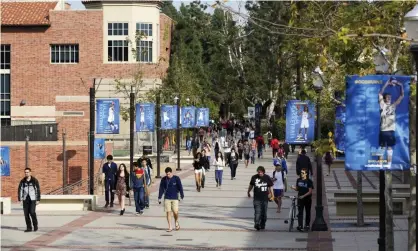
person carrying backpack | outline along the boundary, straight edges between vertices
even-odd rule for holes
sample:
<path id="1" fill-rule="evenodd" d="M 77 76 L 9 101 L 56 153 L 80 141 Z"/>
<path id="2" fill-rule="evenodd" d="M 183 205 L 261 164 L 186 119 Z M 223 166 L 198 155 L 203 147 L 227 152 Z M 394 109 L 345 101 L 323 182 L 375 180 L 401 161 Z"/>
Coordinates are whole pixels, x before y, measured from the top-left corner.
<path id="1" fill-rule="evenodd" d="M 273 184 L 274 200 L 278 206 L 277 213 L 281 213 L 282 197 L 284 196 L 284 192 L 287 192 L 287 178 L 286 174 L 281 165 L 281 161 L 277 161 L 276 163 L 275 161 L 275 170 L 272 174 L 271 177 Z"/>
<path id="2" fill-rule="evenodd" d="M 274 157 L 278 151 L 279 147 L 279 140 L 275 138 L 271 141 L 272 152 L 273 154 L 273 159 Z"/>

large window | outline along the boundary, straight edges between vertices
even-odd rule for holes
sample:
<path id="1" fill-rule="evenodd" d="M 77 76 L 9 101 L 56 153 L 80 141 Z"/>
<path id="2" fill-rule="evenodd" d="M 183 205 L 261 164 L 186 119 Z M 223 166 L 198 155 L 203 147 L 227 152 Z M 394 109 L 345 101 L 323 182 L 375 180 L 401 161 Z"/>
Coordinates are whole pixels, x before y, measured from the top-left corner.
<path id="1" fill-rule="evenodd" d="M 136 26 L 136 30 L 140 35 L 145 37 L 152 36 L 152 27 L 153 25 L 149 23 L 137 23 Z"/>
<path id="2" fill-rule="evenodd" d="M 2 44 L 0 48 L 0 54 L 1 58 L 0 63 L 0 69 L 10 69 L 10 63 L 11 59 L 10 50 L 10 45 L 4 45 Z"/>
<path id="3" fill-rule="evenodd" d="M 108 61 L 117 62 L 124 62 L 128 61 L 129 58 L 128 41 L 124 40 L 109 40 L 108 43 Z"/>
<path id="4" fill-rule="evenodd" d="M 51 63 L 78 63 L 79 61 L 79 45 L 77 44 L 73 44 L 69 45 L 51 45 L 51 50 L 50 48 L 51 54 Z"/>
<path id="5" fill-rule="evenodd" d="M 142 62 L 152 62 L 152 48 L 153 42 L 151 41 L 138 41 L 137 44 L 137 49 L 136 47 L 137 56 L 136 54 L 137 61 Z"/>
<path id="6" fill-rule="evenodd" d="M 10 113 L 11 107 L 11 102 L 10 104 L 11 99 L 10 94 L 10 74 L 0 74 L 0 112 L 1 124 L 4 125 L 9 125 L 10 123 L 10 119 L 11 111 Z"/>
<path id="7" fill-rule="evenodd" d="M 128 23 L 108 23 L 108 35 L 111 36 L 120 36 L 122 35 L 127 36 L 128 34 Z"/>

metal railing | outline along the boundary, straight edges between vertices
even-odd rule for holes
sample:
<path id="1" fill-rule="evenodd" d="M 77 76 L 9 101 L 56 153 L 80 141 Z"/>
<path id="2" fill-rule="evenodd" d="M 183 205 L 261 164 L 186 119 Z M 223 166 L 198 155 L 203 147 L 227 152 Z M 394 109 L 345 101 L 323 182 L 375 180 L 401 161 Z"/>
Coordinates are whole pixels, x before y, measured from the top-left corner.
<path id="1" fill-rule="evenodd" d="M 12 125 L 8 126 L 1 126 L 1 136 L 0 141 L 25 141 L 26 137 L 30 137 L 30 141 L 58 141 L 58 124 L 54 122 L 46 121 L 12 121 Z"/>

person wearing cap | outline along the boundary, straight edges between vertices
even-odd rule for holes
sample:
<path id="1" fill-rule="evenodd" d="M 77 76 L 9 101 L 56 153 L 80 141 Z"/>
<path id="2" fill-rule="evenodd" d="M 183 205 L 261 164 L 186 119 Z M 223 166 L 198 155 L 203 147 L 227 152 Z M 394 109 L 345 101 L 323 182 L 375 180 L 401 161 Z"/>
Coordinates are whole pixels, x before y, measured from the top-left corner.
<path id="1" fill-rule="evenodd" d="M 281 213 L 282 197 L 283 197 L 286 190 L 287 185 L 285 184 L 287 183 L 286 178 L 287 180 L 286 174 L 282 166 L 280 161 L 277 161 L 273 164 L 275 165 L 275 169 L 272 173 L 271 177 L 273 184 L 273 186 L 274 200 L 278 207 L 277 212 L 277 213 Z"/>

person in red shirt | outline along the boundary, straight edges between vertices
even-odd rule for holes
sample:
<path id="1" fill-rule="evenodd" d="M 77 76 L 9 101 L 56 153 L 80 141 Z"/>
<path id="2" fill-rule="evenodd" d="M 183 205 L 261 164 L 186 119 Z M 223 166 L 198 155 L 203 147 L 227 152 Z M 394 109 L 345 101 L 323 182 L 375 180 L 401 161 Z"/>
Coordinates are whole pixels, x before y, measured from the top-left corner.
<path id="1" fill-rule="evenodd" d="M 278 151 L 279 147 L 279 140 L 275 138 L 273 138 L 273 140 L 271 142 L 271 147 L 273 150 L 272 149 L 273 153 L 273 159 Z"/>

